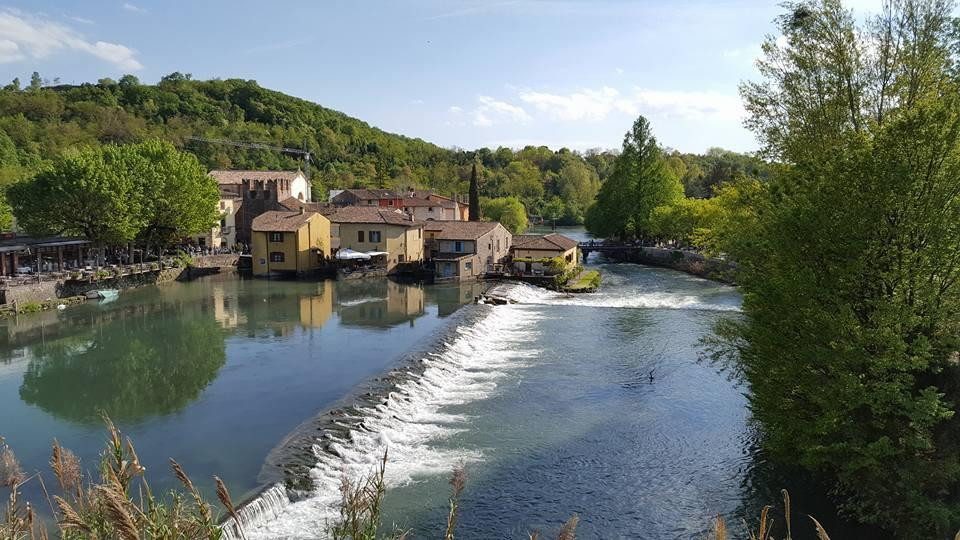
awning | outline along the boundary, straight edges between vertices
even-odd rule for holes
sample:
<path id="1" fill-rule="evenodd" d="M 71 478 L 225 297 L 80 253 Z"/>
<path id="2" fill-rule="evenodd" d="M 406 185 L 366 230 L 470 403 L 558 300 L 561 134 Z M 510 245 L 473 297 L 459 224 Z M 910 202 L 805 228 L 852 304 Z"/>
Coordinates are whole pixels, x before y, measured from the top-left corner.
<path id="1" fill-rule="evenodd" d="M 336 258 L 339 260 L 368 260 L 372 257 L 365 253 L 355 251 L 349 248 L 345 248 L 337 251 Z"/>

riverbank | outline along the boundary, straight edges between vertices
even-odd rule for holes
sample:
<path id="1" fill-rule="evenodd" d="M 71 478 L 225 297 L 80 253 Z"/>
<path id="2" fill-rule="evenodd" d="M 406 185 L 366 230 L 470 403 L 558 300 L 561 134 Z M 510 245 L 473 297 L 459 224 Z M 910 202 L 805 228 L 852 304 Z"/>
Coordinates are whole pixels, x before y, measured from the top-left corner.
<path id="1" fill-rule="evenodd" d="M 70 306 L 79 304 L 86 300 L 86 293 L 103 289 L 126 290 L 176 281 L 186 281 L 235 269 L 239 255 L 230 254 L 193 257 L 186 265 L 174 258 L 163 269 L 158 263 L 111 268 L 85 274 L 76 273 L 65 273 L 55 277 L 39 278 L 6 283 L 0 286 L 0 317 L 56 309 L 59 305 Z"/>
<path id="2" fill-rule="evenodd" d="M 736 265 L 723 259 L 707 257 L 695 251 L 655 247 L 639 246 L 633 249 L 604 252 L 603 256 L 612 261 L 624 263 L 634 263 L 673 269 L 695 276 L 726 284 L 735 285 L 735 277 Z"/>

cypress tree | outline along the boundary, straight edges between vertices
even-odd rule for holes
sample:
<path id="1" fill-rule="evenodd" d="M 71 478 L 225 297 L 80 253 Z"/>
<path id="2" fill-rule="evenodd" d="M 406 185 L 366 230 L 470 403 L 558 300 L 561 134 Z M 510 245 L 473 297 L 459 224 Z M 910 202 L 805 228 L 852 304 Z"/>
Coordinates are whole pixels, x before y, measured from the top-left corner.
<path id="1" fill-rule="evenodd" d="M 478 182 L 478 176 L 476 163 L 474 162 L 471 173 L 469 192 L 469 221 L 480 221 L 479 189 Z"/>

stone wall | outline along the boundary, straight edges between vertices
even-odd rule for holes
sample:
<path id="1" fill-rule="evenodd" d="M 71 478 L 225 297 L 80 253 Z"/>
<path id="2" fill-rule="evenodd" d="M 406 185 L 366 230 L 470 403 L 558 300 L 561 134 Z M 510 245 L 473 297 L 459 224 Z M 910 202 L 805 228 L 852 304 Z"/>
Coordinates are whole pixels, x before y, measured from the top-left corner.
<path id="1" fill-rule="evenodd" d="M 239 254 L 221 254 L 217 255 L 193 256 L 191 266 L 197 268 L 223 268 L 236 267 L 239 259 Z"/>
<path id="2" fill-rule="evenodd" d="M 103 289 L 126 289 L 172 281 L 179 279 L 186 275 L 185 268 L 169 268 L 163 270 L 123 276 L 118 278 L 113 277 L 101 279 L 96 281 L 46 281 L 38 283 L 19 285 L 0 290 L 0 303 L 7 304 L 14 302 L 20 303 L 35 302 L 41 302 L 53 299 L 84 295 L 89 291 Z"/>
<path id="3" fill-rule="evenodd" d="M 622 252 L 609 252 L 606 257 L 623 262 L 632 262 L 654 266 L 667 267 L 701 277 L 732 284 L 734 283 L 734 275 L 735 265 L 724 260 L 706 257 L 696 252 L 666 248 L 648 247 L 643 247 L 639 249 Z"/>

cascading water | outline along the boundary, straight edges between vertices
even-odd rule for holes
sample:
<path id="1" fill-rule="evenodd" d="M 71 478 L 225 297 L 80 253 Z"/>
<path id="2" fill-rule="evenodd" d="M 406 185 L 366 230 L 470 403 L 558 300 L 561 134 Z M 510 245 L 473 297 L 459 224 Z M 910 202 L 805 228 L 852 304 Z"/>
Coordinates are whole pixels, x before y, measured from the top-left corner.
<path id="1" fill-rule="evenodd" d="M 477 316 L 457 327 L 453 335 L 433 351 L 417 357 L 416 361 L 390 373 L 388 385 L 364 399 L 364 403 L 343 409 L 319 436 L 312 438 L 312 453 L 316 460 L 309 472 L 312 490 L 289 494 L 277 484 L 242 509 L 240 519 L 247 538 L 323 538 L 338 516 L 342 479 L 357 481 L 373 473 L 385 451 L 389 453 L 385 479 L 388 488 L 412 485 L 414 479 L 447 475 L 456 464 L 489 460 L 487 449 L 478 445 L 443 444 L 459 434 L 474 428 L 477 420 L 468 414 L 453 414 L 446 408 L 480 401 L 497 393 L 498 384 L 522 369 L 538 366 L 543 360 L 538 344 L 562 342 L 563 338 L 542 340 L 539 335 L 548 317 L 545 310 L 560 316 L 570 309 L 599 308 L 673 312 L 680 318 L 683 310 L 711 312 L 739 310 L 739 298 L 722 285 L 715 295 L 710 284 L 698 279 L 694 286 L 685 286 L 682 278 L 670 273 L 676 285 L 669 288 L 651 286 L 644 282 L 629 282 L 630 290 L 618 284 L 589 295 L 566 295 L 523 284 L 500 284 L 489 292 L 517 303 L 500 306 L 477 306 Z M 224 526 L 226 538 L 239 538 L 239 530 L 229 521 Z M 658 376 L 668 376 L 667 367 L 656 368 Z"/>
<path id="2" fill-rule="evenodd" d="M 313 447 L 317 462 L 309 474 L 315 489 L 294 503 L 281 485 L 274 486 L 243 507 L 239 517 L 247 538 L 322 538 L 338 515 L 339 489 L 344 478 L 356 481 L 370 475 L 386 451 L 388 456 L 385 479 L 388 486 L 404 485 L 419 476 L 449 473 L 455 465 L 479 460 L 483 454 L 477 450 L 442 450 L 426 444 L 462 431 L 468 419 L 462 415 L 444 413 L 443 408 L 483 399 L 495 392 L 498 382 L 510 373 L 526 366 L 540 352 L 528 347 L 536 332 L 537 314 L 521 306 L 504 306 L 496 308 L 477 307 L 485 312 L 477 321 L 456 329 L 456 336 L 437 350 L 421 357 L 417 365 L 399 370 L 397 380 L 376 405 L 353 407 L 353 414 L 343 417 L 339 431 L 328 430 L 319 437 Z M 240 538 L 239 530 L 232 519 L 224 523 L 225 538 Z"/>

